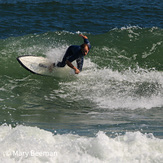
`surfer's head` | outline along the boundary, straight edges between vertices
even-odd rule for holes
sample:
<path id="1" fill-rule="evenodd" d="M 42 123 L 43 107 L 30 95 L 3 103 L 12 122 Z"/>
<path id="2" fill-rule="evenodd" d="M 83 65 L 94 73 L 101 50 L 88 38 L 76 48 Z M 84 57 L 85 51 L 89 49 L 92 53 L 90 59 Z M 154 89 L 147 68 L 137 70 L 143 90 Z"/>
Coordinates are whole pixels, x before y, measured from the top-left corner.
<path id="1" fill-rule="evenodd" d="M 81 45 L 81 49 L 82 53 L 84 56 L 88 54 L 90 48 L 89 48 L 88 44 L 85 44 L 85 43 Z"/>

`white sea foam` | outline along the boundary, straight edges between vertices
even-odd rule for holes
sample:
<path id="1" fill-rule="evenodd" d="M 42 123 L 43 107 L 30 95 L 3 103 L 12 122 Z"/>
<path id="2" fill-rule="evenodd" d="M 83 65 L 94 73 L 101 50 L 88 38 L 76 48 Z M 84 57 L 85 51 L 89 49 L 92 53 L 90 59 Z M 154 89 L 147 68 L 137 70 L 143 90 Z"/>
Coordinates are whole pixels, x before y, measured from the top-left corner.
<path id="1" fill-rule="evenodd" d="M 153 107 L 159 107 L 163 106 L 163 73 L 155 70 L 150 71 L 138 68 L 135 70 L 127 70 L 122 72 L 114 71 L 109 68 L 98 69 L 96 65 L 87 59 L 85 60 L 84 71 L 80 74 L 78 76 L 77 80 L 69 83 L 59 83 L 64 87 L 69 90 L 67 97 L 71 97 L 74 96 L 75 100 L 88 99 L 92 101 L 102 108 L 112 108 L 110 109 L 125 108 L 131 109 L 144 108 L 149 109 Z"/>
<path id="2" fill-rule="evenodd" d="M 53 62 L 57 62 L 56 63 L 62 60 L 63 57 L 66 51 L 67 47 L 68 46 L 58 46 L 60 47 L 52 48 L 51 48 L 47 51 L 46 56 L 47 58 Z"/>
<path id="3" fill-rule="evenodd" d="M 139 132 L 128 132 L 123 135 L 111 138 L 101 131 L 99 131 L 95 137 L 88 137 L 76 135 L 69 134 L 59 135 L 61 134 L 54 135 L 50 132 L 34 127 L 18 126 L 14 128 L 10 126 L 6 126 L 2 125 L 0 128 L 0 157 L 1 162 L 6 163 L 18 163 L 16 162 L 27 163 L 32 162 L 39 163 L 43 162 L 64 163 L 71 163 L 75 162 L 84 163 L 90 163 L 94 162 L 99 163 L 135 163 L 141 162 L 146 163 L 153 163 L 155 162 L 160 163 L 163 159 L 163 140 L 156 138 L 151 134 L 143 134 Z"/>

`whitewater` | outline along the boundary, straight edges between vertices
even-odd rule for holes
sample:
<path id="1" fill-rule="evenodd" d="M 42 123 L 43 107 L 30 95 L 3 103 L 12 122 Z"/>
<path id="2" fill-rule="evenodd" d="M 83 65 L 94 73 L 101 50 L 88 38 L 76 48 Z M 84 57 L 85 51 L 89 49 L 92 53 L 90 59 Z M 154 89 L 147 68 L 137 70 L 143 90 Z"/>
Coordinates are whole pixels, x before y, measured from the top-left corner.
<path id="1" fill-rule="evenodd" d="M 95 162 L 99 163 L 110 162 L 117 162 L 115 163 L 123 162 L 127 163 L 134 162 L 132 163 L 143 162 L 153 163 L 156 162 L 160 162 L 163 158 L 162 154 L 163 150 L 163 141 L 154 137 L 152 134 L 143 134 L 139 132 L 128 132 L 124 135 L 118 135 L 114 138 L 108 137 L 104 132 L 100 131 L 97 133 L 95 137 L 88 137 L 71 134 L 64 134 L 62 135 L 53 133 L 34 127 L 17 126 L 15 129 L 10 126 L 4 125 L 0 127 L 1 135 L 0 139 L 1 151 L 0 150 L 1 158 L 1 162 L 7 163 L 22 162 L 79 162 L 89 162 L 87 163 Z"/>

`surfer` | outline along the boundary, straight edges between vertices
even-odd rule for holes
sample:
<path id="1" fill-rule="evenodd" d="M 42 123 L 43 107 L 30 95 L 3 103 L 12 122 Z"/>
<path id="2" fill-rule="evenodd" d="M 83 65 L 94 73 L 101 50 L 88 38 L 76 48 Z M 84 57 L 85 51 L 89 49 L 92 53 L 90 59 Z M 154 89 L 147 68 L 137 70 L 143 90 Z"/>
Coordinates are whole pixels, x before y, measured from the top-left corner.
<path id="1" fill-rule="evenodd" d="M 85 57 L 88 53 L 91 47 L 90 43 L 87 36 L 85 36 L 81 34 L 78 36 L 80 36 L 84 39 L 84 43 L 81 45 L 73 45 L 69 46 L 61 62 L 56 63 L 58 64 L 53 63 L 49 68 L 49 71 L 52 71 L 52 68 L 56 66 L 59 67 L 63 67 L 67 64 L 70 68 L 74 69 L 75 73 L 78 74 L 82 71 L 83 64 L 84 60 L 84 55 Z M 75 59 L 77 63 L 77 67 L 75 67 L 72 63 Z"/>

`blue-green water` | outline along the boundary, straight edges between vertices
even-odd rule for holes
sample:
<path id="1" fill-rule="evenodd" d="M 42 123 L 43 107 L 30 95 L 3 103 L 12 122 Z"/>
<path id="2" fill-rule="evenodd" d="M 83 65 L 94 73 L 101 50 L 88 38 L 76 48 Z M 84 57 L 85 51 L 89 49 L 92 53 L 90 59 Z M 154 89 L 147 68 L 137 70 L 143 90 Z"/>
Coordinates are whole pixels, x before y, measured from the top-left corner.
<path id="1" fill-rule="evenodd" d="M 120 163 L 141 162 L 152 162 L 160 163 L 163 159 L 163 71 L 163 32 L 162 28 L 163 16 L 162 10 L 163 4 L 161 1 L 109 1 L 93 1 L 39 0 L 0 0 L 0 83 L 0 147 L 1 145 L 0 154 L 1 162 L 83 162 L 112 162 Z M 82 44 L 82 40 L 77 34 L 82 33 L 88 36 L 92 46 L 90 53 L 85 58 L 83 71 L 79 75 L 56 77 L 58 78 L 34 75 L 27 71 L 17 62 L 16 57 L 23 55 L 32 55 L 48 57 L 52 60 L 61 59 L 69 45 L 73 44 L 78 45 Z"/>

